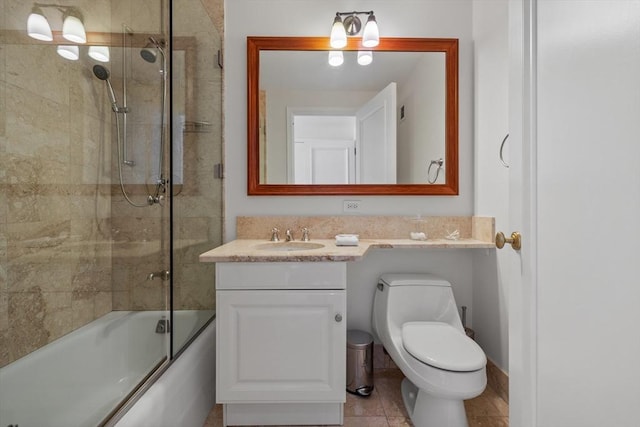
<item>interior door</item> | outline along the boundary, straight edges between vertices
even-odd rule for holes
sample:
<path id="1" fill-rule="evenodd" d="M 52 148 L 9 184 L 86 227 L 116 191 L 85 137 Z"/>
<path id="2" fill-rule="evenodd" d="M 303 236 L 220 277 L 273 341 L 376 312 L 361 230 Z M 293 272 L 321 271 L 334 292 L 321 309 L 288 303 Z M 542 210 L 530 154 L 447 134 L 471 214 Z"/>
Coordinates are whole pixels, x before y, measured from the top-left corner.
<path id="1" fill-rule="evenodd" d="M 395 184 L 397 180 L 396 165 L 396 141 L 397 131 L 396 110 L 397 86 L 395 82 L 391 82 L 388 86 L 383 89 L 357 111 L 356 116 L 356 184 Z"/>
<path id="2" fill-rule="evenodd" d="M 294 184 L 355 184 L 355 158 L 354 154 L 355 140 L 304 140 L 295 142 L 295 167 Z"/>
<path id="3" fill-rule="evenodd" d="M 522 251 L 513 253 L 511 265 L 510 344 L 510 424 L 516 426 L 638 426 L 637 410 L 640 393 L 640 342 L 636 328 L 640 322 L 637 241 L 640 236 L 640 172 L 638 168 L 640 123 L 640 0 L 555 2 L 530 0 L 510 3 L 511 34 L 510 128 L 511 140 L 510 212 L 512 229 L 522 232 Z"/>
<path id="4" fill-rule="evenodd" d="M 532 94 L 535 82 L 535 75 L 532 42 L 532 26 L 534 5 L 530 0 L 509 2 L 509 146 L 509 218 L 510 230 L 502 230 L 508 235 L 515 230 L 522 234 L 522 246 L 519 252 L 508 246 L 501 250 L 507 251 L 507 282 L 509 286 L 509 386 L 510 424 L 519 427 L 537 427 L 536 338 L 536 285 L 534 272 L 536 240 L 535 194 L 532 184 L 536 172 L 534 152 L 535 98 Z"/>

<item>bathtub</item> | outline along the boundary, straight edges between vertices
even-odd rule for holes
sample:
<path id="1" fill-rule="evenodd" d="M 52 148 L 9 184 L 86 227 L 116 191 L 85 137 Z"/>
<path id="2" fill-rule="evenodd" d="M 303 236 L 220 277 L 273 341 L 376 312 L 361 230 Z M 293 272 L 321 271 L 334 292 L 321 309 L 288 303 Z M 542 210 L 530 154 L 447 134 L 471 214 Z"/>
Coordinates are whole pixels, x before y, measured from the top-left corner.
<path id="1" fill-rule="evenodd" d="M 114 311 L 0 369 L 0 426 L 67 427 L 91 427 L 101 425 L 105 419 L 136 387 L 148 375 L 151 368 L 165 364 L 169 346 L 169 334 L 155 333 L 158 320 L 169 317 L 167 311 Z M 199 330 L 212 315 L 212 311 L 186 311 L 174 311 L 174 348 L 178 348 Z"/>

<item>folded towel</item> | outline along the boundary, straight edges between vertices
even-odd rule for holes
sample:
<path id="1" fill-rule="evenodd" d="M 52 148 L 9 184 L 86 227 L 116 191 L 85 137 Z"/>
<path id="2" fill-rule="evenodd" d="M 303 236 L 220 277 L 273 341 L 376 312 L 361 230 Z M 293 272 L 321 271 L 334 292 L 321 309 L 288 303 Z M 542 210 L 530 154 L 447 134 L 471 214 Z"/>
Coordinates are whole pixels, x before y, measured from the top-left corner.
<path id="1" fill-rule="evenodd" d="M 410 238 L 413 240 L 426 240 L 427 238 L 426 234 L 423 232 L 411 232 L 410 234 Z"/>
<path id="2" fill-rule="evenodd" d="M 353 234 L 340 234 L 335 236 L 336 242 L 334 243 L 338 246 L 358 246 L 359 241 L 358 236 L 359 235 Z"/>

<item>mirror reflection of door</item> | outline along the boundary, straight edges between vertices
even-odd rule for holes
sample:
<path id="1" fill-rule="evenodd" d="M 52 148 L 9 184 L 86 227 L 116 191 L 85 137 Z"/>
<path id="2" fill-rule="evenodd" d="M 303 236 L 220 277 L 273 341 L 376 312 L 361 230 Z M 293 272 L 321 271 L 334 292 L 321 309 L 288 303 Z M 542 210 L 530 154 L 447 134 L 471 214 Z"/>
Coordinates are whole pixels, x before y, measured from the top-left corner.
<path id="1" fill-rule="evenodd" d="M 396 178 L 396 99 L 397 95 L 396 83 L 392 82 L 359 109 L 356 115 L 357 121 L 356 144 L 356 184 L 396 184 Z"/>
<path id="2" fill-rule="evenodd" d="M 288 116 L 290 140 L 288 182 L 295 184 L 396 184 L 396 83 L 391 83 L 354 112 L 344 110 L 340 113 L 333 109 L 316 109 L 311 112 L 298 112 L 293 108 L 289 109 Z"/>
<path id="3" fill-rule="evenodd" d="M 338 116 L 332 115 L 293 115 L 292 121 L 293 129 L 293 163 L 289 177 L 289 182 L 296 184 L 355 184 L 355 116 L 351 115 Z"/>

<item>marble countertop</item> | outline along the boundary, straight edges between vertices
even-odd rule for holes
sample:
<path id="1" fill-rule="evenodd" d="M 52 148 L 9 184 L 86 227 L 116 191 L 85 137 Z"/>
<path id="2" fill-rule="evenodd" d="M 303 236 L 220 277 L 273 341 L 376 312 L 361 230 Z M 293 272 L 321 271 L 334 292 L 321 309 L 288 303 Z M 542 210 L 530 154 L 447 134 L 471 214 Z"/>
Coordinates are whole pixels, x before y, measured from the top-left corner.
<path id="1" fill-rule="evenodd" d="M 462 238 L 457 240 L 437 239 L 430 239 L 421 241 L 406 239 L 360 239 L 358 246 L 336 246 L 334 239 L 312 239 L 309 243 L 318 243 L 325 246 L 315 249 L 306 249 L 290 251 L 263 249 L 258 247 L 270 242 L 265 240 L 253 239 L 238 239 L 208 251 L 199 256 L 200 262 L 321 262 L 332 261 L 337 262 L 356 261 L 364 257 L 367 251 L 374 248 L 397 249 L 447 248 L 452 249 L 487 248 L 495 248 L 495 243 L 467 238 Z"/>

